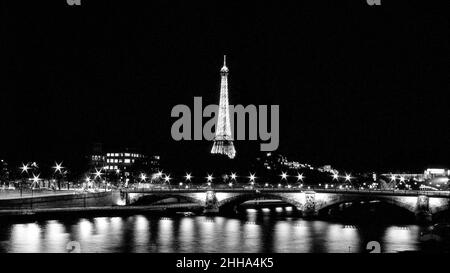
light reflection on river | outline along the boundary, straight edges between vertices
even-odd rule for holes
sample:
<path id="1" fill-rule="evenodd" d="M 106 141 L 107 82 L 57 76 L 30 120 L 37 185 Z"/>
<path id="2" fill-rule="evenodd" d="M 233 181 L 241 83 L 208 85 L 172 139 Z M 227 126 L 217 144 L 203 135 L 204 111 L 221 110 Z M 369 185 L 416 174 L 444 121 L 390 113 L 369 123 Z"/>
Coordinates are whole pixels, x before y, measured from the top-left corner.
<path id="1" fill-rule="evenodd" d="M 249 209 L 240 217 L 175 216 L 161 217 L 146 215 L 139 215 L 119 217 L 104 217 L 52 220 L 45 220 L 28 223 L 1 223 L 0 228 L 0 252 L 67 252 L 67 244 L 72 241 L 80 242 L 81 252 L 274 252 L 294 252 L 298 253 L 321 252 L 363 252 L 368 241 L 379 241 L 382 247 L 382 252 L 415 251 L 420 249 L 419 237 L 421 229 L 418 225 L 395 226 L 362 227 L 318 220 L 307 220 L 282 212 Z"/>

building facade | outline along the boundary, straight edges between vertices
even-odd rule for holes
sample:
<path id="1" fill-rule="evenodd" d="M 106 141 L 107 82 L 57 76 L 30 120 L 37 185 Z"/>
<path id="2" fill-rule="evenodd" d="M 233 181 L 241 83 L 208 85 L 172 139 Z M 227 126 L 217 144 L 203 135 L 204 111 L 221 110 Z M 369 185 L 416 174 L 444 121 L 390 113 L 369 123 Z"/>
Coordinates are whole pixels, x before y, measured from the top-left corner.
<path id="1" fill-rule="evenodd" d="M 160 156 L 156 155 L 149 156 L 130 148 L 115 149 L 111 148 L 103 149 L 102 144 L 95 144 L 92 154 L 89 157 L 89 167 L 90 171 L 100 170 L 109 181 L 132 182 L 139 180 L 142 174 L 148 175 L 159 171 L 160 167 Z"/>

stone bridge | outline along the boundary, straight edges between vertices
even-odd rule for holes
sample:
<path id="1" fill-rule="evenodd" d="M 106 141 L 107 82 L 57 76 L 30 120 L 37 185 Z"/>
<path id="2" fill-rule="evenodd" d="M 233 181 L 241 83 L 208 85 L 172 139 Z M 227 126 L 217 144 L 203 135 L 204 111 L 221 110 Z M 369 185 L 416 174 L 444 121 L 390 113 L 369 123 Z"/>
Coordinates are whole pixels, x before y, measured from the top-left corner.
<path id="1" fill-rule="evenodd" d="M 442 211 L 449 209 L 450 196 L 450 192 L 434 191 L 413 191 L 391 190 L 360 190 L 318 189 L 309 190 L 295 189 L 279 189 L 273 188 L 245 189 L 232 188 L 228 189 L 164 189 L 160 190 L 138 189 L 129 189 L 121 191 L 121 195 L 124 200 L 126 205 L 132 205 L 145 199 L 149 203 L 155 202 L 169 198 L 175 198 L 198 204 L 204 207 L 206 212 L 217 212 L 236 207 L 241 204 L 249 200 L 260 199 L 271 199 L 280 200 L 295 206 L 304 216 L 317 215 L 320 211 L 343 203 L 379 201 L 403 208 L 417 215 L 431 216 Z"/>

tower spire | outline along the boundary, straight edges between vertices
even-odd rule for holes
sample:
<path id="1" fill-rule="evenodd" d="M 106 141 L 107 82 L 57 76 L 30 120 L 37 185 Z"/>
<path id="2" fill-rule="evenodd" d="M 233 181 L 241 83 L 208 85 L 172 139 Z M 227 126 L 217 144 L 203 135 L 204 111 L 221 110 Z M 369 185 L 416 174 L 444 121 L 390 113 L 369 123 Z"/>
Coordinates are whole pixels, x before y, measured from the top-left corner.
<path id="1" fill-rule="evenodd" d="M 222 69 L 221 67 L 221 72 L 224 73 L 228 73 L 229 70 L 228 69 L 226 65 L 226 55 L 224 55 L 224 63 Z"/>

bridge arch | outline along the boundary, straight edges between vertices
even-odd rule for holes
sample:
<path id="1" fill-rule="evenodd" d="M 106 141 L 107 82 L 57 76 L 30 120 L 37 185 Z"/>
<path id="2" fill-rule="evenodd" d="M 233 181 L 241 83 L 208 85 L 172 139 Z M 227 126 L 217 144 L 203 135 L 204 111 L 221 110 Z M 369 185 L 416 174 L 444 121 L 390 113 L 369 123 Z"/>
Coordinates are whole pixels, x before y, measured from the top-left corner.
<path id="1" fill-rule="evenodd" d="M 140 204 L 144 202 L 149 204 L 153 204 L 159 201 L 172 198 L 180 199 L 203 206 L 205 205 L 205 200 L 196 196 L 191 195 L 187 194 L 173 193 L 155 194 L 135 193 L 129 193 L 128 200 L 128 205 L 136 205 Z"/>
<path id="2" fill-rule="evenodd" d="M 298 208 L 302 206 L 302 205 L 299 201 L 292 198 L 287 197 L 281 194 L 267 193 L 258 193 L 254 192 L 252 193 L 248 193 L 229 196 L 217 202 L 219 209 L 223 211 L 232 208 L 241 204 L 247 201 L 260 199 L 264 199 L 279 200 Z"/>
<path id="3" fill-rule="evenodd" d="M 417 196 L 403 196 L 399 197 L 395 196 L 368 196 L 348 194 L 342 195 L 329 195 L 326 201 L 320 200 L 320 197 L 316 202 L 316 211 L 323 211 L 339 205 L 346 203 L 369 202 L 377 201 L 383 203 L 391 205 L 402 209 L 414 214 L 418 212 L 417 203 Z"/>

